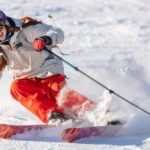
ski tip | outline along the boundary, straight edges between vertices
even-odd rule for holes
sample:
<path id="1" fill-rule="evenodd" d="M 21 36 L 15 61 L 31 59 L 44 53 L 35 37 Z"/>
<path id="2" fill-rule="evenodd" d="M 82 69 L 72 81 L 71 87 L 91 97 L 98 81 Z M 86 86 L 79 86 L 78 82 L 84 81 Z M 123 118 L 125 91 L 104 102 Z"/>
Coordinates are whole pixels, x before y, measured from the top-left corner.
<path id="1" fill-rule="evenodd" d="M 76 132 L 77 134 L 79 129 L 77 128 L 68 128 L 64 130 L 61 134 L 61 136 L 64 142 L 66 142 L 70 143 L 74 141 L 75 136 L 71 136 L 74 135 Z"/>

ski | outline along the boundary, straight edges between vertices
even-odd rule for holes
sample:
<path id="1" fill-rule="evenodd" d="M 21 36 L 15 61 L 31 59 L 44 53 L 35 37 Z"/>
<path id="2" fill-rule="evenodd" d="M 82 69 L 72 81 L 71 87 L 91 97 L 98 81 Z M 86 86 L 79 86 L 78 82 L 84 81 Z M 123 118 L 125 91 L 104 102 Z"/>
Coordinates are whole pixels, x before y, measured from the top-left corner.
<path id="1" fill-rule="evenodd" d="M 33 130 L 42 130 L 47 128 L 51 126 L 47 125 L 16 125 L 4 124 L 0 124 L 0 138 L 6 138 L 4 139 L 10 138 L 15 135 L 18 134 L 19 134 Z"/>
<path id="2" fill-rule="evenodd" d="M 117 124 L 119 125 L 113 125 L 101 126 L 91 127 L 87 127 L 77 128 L 79 127 L 73 128 L 68 128 L 63 131 L 61 135 L 63 140 L 66 142 L 73 142 L 80 139 L 85 138 L 87 138 L 91 136 L 107 137 L 117 136 L 117 134 L 121 128 L 122 126 L 122 124 Z"/>

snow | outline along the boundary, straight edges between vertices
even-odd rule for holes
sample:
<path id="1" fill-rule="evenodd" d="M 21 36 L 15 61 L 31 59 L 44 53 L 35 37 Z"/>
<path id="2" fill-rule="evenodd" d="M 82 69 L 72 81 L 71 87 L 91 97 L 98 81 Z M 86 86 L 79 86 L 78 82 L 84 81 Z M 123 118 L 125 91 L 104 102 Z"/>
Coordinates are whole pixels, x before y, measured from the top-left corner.
<path id="1" fill-rule="evenodd" d="M 149 50 L 150 44 L 150 23 L 149 19 L 150 11 L 150 0 L 101 0 L 54 0 L 56 1 L 48 0 L 15 0 L 13 3 L 12 0 L 3 1 L 1 0 L 0 3 L 1 8 L 7 14 L 16 18 L 20 18 L 26 16 L 30 16 L 39 19 L 46 23 L 52 24 L 61 27 L 65 33 L 65 43 L 59 47 L 65 53 L 69 53 L 69 56 L 61 56 L 93 77 L 122 96 L 128 99 L 137 105 L 150 112 L 150 100 L 149 102 L 150 94 L 150 68 L 149 70 L 150 62 L 149 60 L 150 56 Z M 110 96 L 102 87 L 100 87 L 82 75 L 65 65 L 65 69 L 70 87 L 78 91 L 92 99 L 99 104 L 101 115 L 97 123 L 102 123 L 103 120 L 119 119 L 126 123 L 119 133 L 121 137 L 107 138 L 96 138 L 92 137 L 87 139 L 86 138 L 78 141 L 72 144 L 66 144 L 56 138 L 56 142 L 47 139 L 40 138 L 42 139 L 35 140 L 31 138 L 22 141 L 0 140 L 0 149 L 5 150 L 17 149 L 21 150 L 26 149 L 46 150 L 50 149 L 61 150 L 65 149 L 70 150 L 79 149 L 96 150 L 100 149 L 107 150 L 137 150 L 142 149 L 146 150 L 150 149 L 150 132 L 149 127 L 150 121 L 150 117 L 146 114 L 130 105 L 113 95 Z M 6 69 L 0 85 L 0 89 L 1 93 L 0 98 L 0 117 L 1 123 L 24 124 L 42 124 L 38 119 L 12 99 L 9 93 L 9 87 L 12 81 Z M 110 110 L 110 114 L 105 117 L 105 112 L 108 108 Z M 47 17 L 49 14 L 54 17 L 51 19 Z M 59 54 L 58 50 L 55 52 Z"/>

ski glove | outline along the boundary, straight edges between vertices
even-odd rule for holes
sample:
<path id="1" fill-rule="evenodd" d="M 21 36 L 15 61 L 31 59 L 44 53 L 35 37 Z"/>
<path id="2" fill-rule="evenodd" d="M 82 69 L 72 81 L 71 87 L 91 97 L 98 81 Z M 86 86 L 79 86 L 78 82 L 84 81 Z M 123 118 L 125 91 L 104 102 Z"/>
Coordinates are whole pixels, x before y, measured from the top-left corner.
<path id="1" fill-rule="evenodd" d="M 41 36 L 43 37 L 36 38 L 33 42 L 33 47 L 36 51 L 40 51 L 44 49 L 46 45 L 52 45 L 52 39 L 48 36 Z"/>

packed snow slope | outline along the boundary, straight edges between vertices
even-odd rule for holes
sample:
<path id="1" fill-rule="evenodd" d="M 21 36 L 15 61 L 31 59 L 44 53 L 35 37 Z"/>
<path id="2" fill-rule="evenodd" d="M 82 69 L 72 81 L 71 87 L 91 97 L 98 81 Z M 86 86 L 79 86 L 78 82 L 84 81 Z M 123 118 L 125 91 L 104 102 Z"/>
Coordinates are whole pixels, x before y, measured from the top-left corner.
<path id="1" fill-rule="evenodd" d="M 65 53 L 70 54 L 68 56 L 61 56 L 103 84 L 122 96 L 128 99 L 137 105 L 150 112 L 150 55 L 149 51 L 150 45 L 150 0 L 103 0 L 54 0 L 14 0 L 16 1 L 8 0 L 0 0 L 0 9 L 4 11 L 8 16 L 19 18 L 26 16 L 30 16 L 49 24 L 57 26 L 63 29 L 65 33 L 65 39 L 64 44 L 59 47 Z M 27 149 L 46 150 L 51 149 L 60 150 L 64 149 L 69 150 L 80 149 L 95 150 L 101 149 L 108 150 L 143 149 L 150 149 L 150 132 L 149 128 L 150 122 L 150 116 L 137 109 L 113 95 L 110 96 L 103 88 L 97 85 L 79 73 L 65 65 L 65 69 L 70 87 L 78 91 L 92 99 L 98 103 L 103 103 L 103 107 L 101 111 L 109 109 L 110 111 L 109 115 L 105 116 L 101 115 L 98 121 L 99 124 L 105 120 L 119 119 L 126 123 L 119 134 L 123 137 L 109 138 L 97 138 L 83 139 L 75 143 L 77 144 L 65 144 L 56 139 L 57 143 L 44 139 L 40 139 L 36 141 L 29 139 L 25 141 L 20 141 L 0 140 L 0 149 Z M 12 79 L 6 70 L 0 84 L 0 89 L 1 93 L 0 98 L 0 123 L 23 124 L 41 124 L 41 122 L 14 100 L 10 97 L 9 89 Z M 60 54 L 58 50 L 55 50 L 56 53 Z M 47 16 L 52 16 L 51 19 Z"/>

